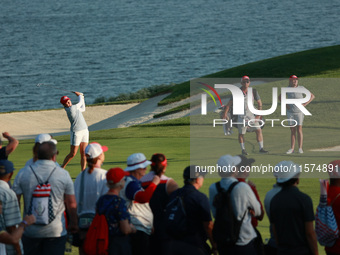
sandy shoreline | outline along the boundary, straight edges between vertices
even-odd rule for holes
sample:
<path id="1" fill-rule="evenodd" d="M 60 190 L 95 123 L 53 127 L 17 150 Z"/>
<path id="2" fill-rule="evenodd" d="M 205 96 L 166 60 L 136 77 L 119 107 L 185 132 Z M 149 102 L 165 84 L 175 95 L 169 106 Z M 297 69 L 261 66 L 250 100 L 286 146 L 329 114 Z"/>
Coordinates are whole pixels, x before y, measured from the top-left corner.
<path id="1" fill-rule="evenodd" d="M 83 114 L 90 131 L 110 129 L 113 128 L 127 127 L 138 124 L 147 123 L 182 117 L 189 113 L 186 111 L 161 118 L 155 119 L 153 117 L 154 115 L 162 112 L 187 102 L 187 99 L 166 106 L 158 107 L 157 103 L 169 94 L 165 94 L 147 100 L 141 103 L 126 104 L 120 105 L 88 106 Z M 61 135 L 65 135 L 69 134 L 70 123 L 69 122 L 64 109 L 61 108 L 56 110 L 50 110 L 27 112 L 17 112 L 0 114 L 1 133 L 7 131 L 14 137 L 19 140 L 26 139 L 33 139 L 37 135 L 43 133 L 49 133 L 54 136 Z"/>

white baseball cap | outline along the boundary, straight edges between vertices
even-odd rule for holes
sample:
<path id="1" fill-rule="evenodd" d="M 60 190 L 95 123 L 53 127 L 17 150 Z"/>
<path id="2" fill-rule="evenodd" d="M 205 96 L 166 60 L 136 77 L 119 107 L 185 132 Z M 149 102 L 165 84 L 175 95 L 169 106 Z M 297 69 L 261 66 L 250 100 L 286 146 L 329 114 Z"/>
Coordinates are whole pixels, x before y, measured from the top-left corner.
<path id="1" fill-rule="evenodd" d="M 48 134 L 38 134 L 40 135 L 36 136 L 35 141 L 35 143 L 43 144 L 41 143 L 50 141 L 54 143 L 55 144 L 57 144 L 57 140 L 53 139 L 52 140 L 52 136 Z"/>
<path id="2" fill-rule="evenodd" d="M 283 183 L 295 177 L 301 173 L 301 166 L 297 164 L 296 164 L 292 161 L 281 161 L 276 165 L 274 171 L 277 173 L 273 175 L 277 177 L 277 183 Z"/>
<path id="3" fill-rule="evenodd" d="M 140 168 L 145 168 L 152 163 L 151 161 L 147 160 L 144 154 L 142 153 L 135 153 L 131 155 L 127 158 L 127 167 L 123 170 L 128 171 L 133 171 Z"/>
<path id="4" fill-rule="evenodd" d="M 97 157 L 108 150 L 108 148 L 107 146 L 103 146 L 96 142 L 92 142 L 94 143 L 90 143 L 85 149 L 85 153 L 88 158 L 92 158 L 92 159 Z"/>
<path id="5" fill-rule="evenodd" d="M 233 168 L 240 164 L 242 160 L 241 157 L 238 156 L 224 155 L 222 156 L 221 156 L 217 162 L 217 165 L 221 167 L 226 167 L 226 170 L 228 170 L 228 172 L 231 172 L 232 168 Z"/>

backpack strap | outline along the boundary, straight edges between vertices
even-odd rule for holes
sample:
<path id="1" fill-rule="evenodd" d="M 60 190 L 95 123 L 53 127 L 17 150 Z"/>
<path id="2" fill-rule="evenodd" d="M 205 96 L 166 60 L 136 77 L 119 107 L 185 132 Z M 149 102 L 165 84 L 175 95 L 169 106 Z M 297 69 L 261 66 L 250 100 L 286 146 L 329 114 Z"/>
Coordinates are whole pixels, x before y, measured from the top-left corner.
<path id="1" fill-rule="evenodd" d="M 40 181 L 32 166 L 30 166 L 31 169 L 35 176 L 37 180 L 40 185 L 45 184 L 41 181 Z M 48 182 L 51 176 L 56 169 L 58 167 L 55 167 L 50 174 L 47 179 L 45 183 L 49 183 Z"/>
<path id="2" fill-rule="evenodd" d="M 87 170 L 84 170 L 83 172 L 82 170 L 80 183 L 80 188 L 79 195 L 80 193 L 79 201 L 77 209 L 78 214 L 80 214 L 82 210 L 83 203 L 84 191 L 85 190 L 84 187 L 85 171 Z"/>
<path id="3" fill-rule="evenodd" d="M 340 195 L 340 193 L 331 201 L 330 206 L 333 206 L 334 203 Z"/>

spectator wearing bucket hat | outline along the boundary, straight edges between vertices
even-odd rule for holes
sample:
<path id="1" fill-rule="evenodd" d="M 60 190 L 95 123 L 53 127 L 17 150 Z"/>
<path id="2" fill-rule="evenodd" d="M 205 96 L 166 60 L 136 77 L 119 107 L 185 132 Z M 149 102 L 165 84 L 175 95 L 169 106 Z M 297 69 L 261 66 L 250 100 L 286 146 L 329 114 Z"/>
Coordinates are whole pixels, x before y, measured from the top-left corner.
<path id="1" fill-rule="evenodd" d="M 107 193 L 100 197 L 96 204 L 96 209 L 99 214 L 104 214 L 107 220 L 109 228 L 109 243 L 108 254 L 123 255 L 131 255 L 131 249 L 130 240 L 127 234 L 135 233 L 136 229 L 130 222 L 130 215 L 128 212 L 126 205 L 125 200 L 119 196 L 120 191 L 124 188 L 125 184 L 125 178 L 129 173 L 120 168 L 112 168 L 106 173 L 107 185 L 109 189 Z"/>
<path id="2" fill-rule="evenodd" d="M 339 227 L 340 223 L 340 160 L 331 161 L 328 165 L 329 183 L 329 187 L 327 193 L 327 201 L 329 205 L 332 205 L 333 212 L 336 220 L 338 224 Z M 325 250 L 327 254 L 340 254 L 340 238 L 338 238 L 335 243 L 332 247 L 325 247 Z"/>
<path id="3" fill-rule="evenodd" d="M 257 236 L 256 232 L 251 222 L 252 216 L 257 217 L 261 215 L 261 207 L 254 193 L 248 184 L 243 182 L 238 182 L 237 177 L 240 165 L 242 161 L 240 156 L 223 155 L 219 159 L 216 164 L 223 169 L 219 173 L 221 180 L 217 183 L 212 184 L 209 188 L 209 198 L 213 216 L 216 217 L 216 209 L 214 205 L 214 200 L 218 192 L 217 184 L 224 190 L 228 190 L 233 183 L 237 182 L 231 192 L 231 200 L 235 215 L 239 221 L 243 218 L 240 230 L 239 238 L 234 246 L 228 246 L 224 243 L 217 243 L 218 250 L 220 254 L 256 254 L 255 239 Z M 245 160 L 244 158 L 244 163 L 250 164 L 251 159 Z"/>
<path id="4" fill-rule="evenodd" d="M 2 218 L 3 218 L 0 222 L 0 227 L 10 233 L 13 233 L 17 227 L 16 226 L 22 221 L 21 214 L 17 197 L 14 191 L 10 187 L 8 183 L 13 176 L 14 166 L 12 162 L 7 160 L 0 160 L 0 200 L 2 201 L 3 209 Z M 22 250 L 22 245 L 21 240 L 19 244 L 14 245 L 6 245 L 7 254 L 21 254 Z"/>
<path id="5" fill-rule="evenodd" d="M 203 186 L 205 173 L 200 171 L 196 171 L 197 166 L 191 165 L 185 168 L 183 172 L 184 185 L 182 188 L 178 189 L 171 194 L 169 199 L 170 203 L 176 199 L 176 197 L 181 196 L 183 200 L 183 205 L 185 212 L 187 224 L 187 230 L 185 234 L 183 233 L 181 238 L 169 235 L 170 240 L 165 243 L 163 254 L 169 255 L 176 254 L 201 254 L 199 255 L 207 254 L 211 254 L 211 250 L 207 243 L 208 238 L 213 248 L 213 254 L 217 254 L 216 244 L 213 242 L 212 231 L 213 224 L 210 211 L 209 200 L 205 194 L 198 190 Z"/>
<path id="6" fill-rule="evenodd" d="M 269 220 L 270 220 L 270 205 L 273 198 L 280 190 L 281 192 L 282 187 L 277 184 L 279 183 L 276 182 L 271 190 L 267 192 L 264 200 L 264 204 L 267 215 Z M 272 228 L 272 224 L 271 223 L 269 227 L 270 231 L 270 236 L 269 240 L 265 246 L 264 245 L 265 253 L 267 255 L 276 255 L 277 253 L 277 247 L 274 235 Z M 278 174 L 274 170 L 273 174 L 275 178 L 275 180 L 277 180 Z"/>
<path id="7" fill-rule="evenodd" d="M 80 150 L 81 160 L 80 165 L 81 163 L 81 170 L 84 170 L 86 166 L 86 162 L 85 149 L 88 144 L 89 140 L 89 134 L 88 127 L 85 120 L 83 116 L 83 112 L 85 112 L 85 102 L 83 93 L 79 92 L 73 92 L 78 96 L 78 100 L 79 100 L 77 104 L 73 105 L 70 98 L 66 96 L 61 97 L 60 102 L 64 107 L 71 125 L 70 129 L 71 133 L 70 150 L 69 154 L 66 156 L 63 162 L 62 166 L 64 169 L 67 165 L 73 158 L 77 153 L 78 149 Z"/>
<path id="8" fill-rule="evenodd" d="M 19 141 L 13 137 L 7 132 L 2 133 L 2 135 L 4 138 L 8 140 L 8 144 L 5 146 L 2 145 L 2 141 L 0 137 L 0 160 L 3 159 L 8 159 L 9 154 L 13 152 L 17 147 L 19 143 Z"/>
<path id="9" fill-rule="evenodd" d="M 291 147 L 286 153 L 286 154 L 290 154 L 294 153 L 295 143 L 297 138 L 299 150 L 298 151 L 301 155 L 303 152 L 303 136 L 302 127 L 304 118 L 304 114 L 302 112 L 296 105 L 292 104 L 287 104 L 287 119 L 292 120 L 289 122 L 291 133 Z M 289 87 L 296 88 L 303 88 L 302 86 L 298 86 L 299 78 L 295 75 L 291 75 L 289 79 Z M 287 98 L 290 99 L 296 99 L 300 98 L 300 99 L 304 97 L 303 93 L 297 92 L 291 92 L 287 93 Z M 315 97 L 311 92 L 311 97 L 309 101 L 303 104 L 303 106 L 305 106 L 309 104 Z M 279 99 L 281 102 L 281 95 L 279 95 Z"/>
<path id="10" fill-rule="evenodd" d="M 44 134 L 46 133 L 37 135 L 35 139 L 35 143 L 33 147 L 33 158 L 32 158 L 26 162 L 25 167 L 28 166 L 33 165 L 38 159 L 37 153 L 39 145 L 43 143 L 44 142 L 50 141 L 57 145 L 57 140 L 53 139 L 53 137 L 49 134 Z M 56 162 L 56 163 L 58 166 L 60 165 Z"/>
<path id="11" fill-rule="evenodd" d="M 136 233 L 131 235 L 132 254 L 150 254 L 149 249 L 150 237 L 152 229 L 152 218 L 150 221 L 150 211 L 149 202 L 157 186 L 160 182 L 160 176 L 155 175 L 149 185 L 145 190 L 142 186 L 141 179 L 146 173 L 146 169 L 152 162 L 146 159 L 145 155 L 142 153 L 134 153 L 127 158 L 127 166 L 124 170 L 130 174 L 126 178 L 125 186 L 120 192 L 120 196 L 126 201 L 126 205 L 131 216 L 131 223 L 136 227 L 137 231 Z"/>
<path id="12" fill-rule="evenodd" d="M 75 194 L 77 203 L 77 208 L 79 233 L 79 238 L 80 242 L 79 251 L 80 254 L 84 254 L 81 243 L 85 240 L 86 234 L 94 216 L 96 212 L 96 203 L 100 196 L 106 194 L 108 190 L 106 176 L 107 171 L 101 168 L 102 165 L 105 159 L 105 153 L 108 149 L 108 147 L 100 145 L 99 143 L 93 142 L 88 145 L 85 150 L 88 166 L 87 168 L 78 175 L 74 183 Z"/>
<path id="13" fill-rule="evenodd" d="M 276 241 L 278 254 L 300 255 L 307 254 L 318 254 L 318 251 L 316 235 L 314 230 L 313 221 L 315 220 L 312 200 L 308 195 L 301 192 L 297 187 L 299 183 L 299 177 L 301 170 L 300 166 L 291 161 L 281 161 L 275 166 L 275 170 L 277 173 L 277 183 L 283 188 L 272 199 L 270 206 L 270 221 L 272 225 L 274 234 Z"/>

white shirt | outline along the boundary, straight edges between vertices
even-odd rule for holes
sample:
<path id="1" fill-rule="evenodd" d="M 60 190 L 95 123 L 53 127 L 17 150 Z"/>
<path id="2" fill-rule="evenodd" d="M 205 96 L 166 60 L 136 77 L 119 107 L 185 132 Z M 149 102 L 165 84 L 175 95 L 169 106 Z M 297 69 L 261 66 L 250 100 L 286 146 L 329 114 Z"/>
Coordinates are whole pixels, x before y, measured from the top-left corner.
<path id="1" fill-rule="evenodd" d="M 86 168 L 84 174 L 84 186 L 82 191 L 81 189 L 81 177 L 83 173 L 80 173 L 75 180 L 74 185 L 76 200 L 78 206 L 78 215 L 86 213 L 96 213 L 96 203 L 99 198 L 100 197 L 108 192 L 106 176 L 107 171 L 103 169 L 99 168 L 95 168 L 91 174 L 88 173 L 88 168 Z M 80 193 L 83 192 L 83 201 L 80 200 Z M 80 206 L 81 207 L 81 211 L 79 211 Z M 81 206 L 78 205 L 82 202 Z"/>

